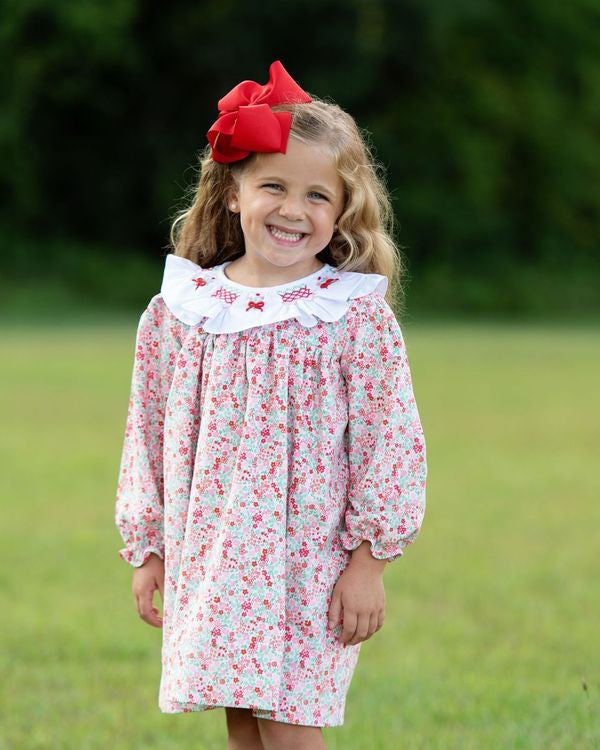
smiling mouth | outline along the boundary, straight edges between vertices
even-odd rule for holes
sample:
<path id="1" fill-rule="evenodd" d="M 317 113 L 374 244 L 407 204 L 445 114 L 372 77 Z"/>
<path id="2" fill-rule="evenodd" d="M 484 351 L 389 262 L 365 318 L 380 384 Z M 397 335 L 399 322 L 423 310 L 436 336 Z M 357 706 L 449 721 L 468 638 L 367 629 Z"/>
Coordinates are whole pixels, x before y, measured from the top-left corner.
<path id="1" fill-rule="evenodd" d="M 280 229 L 272 225 L 267 225 L 269 231 L 271 235 L 277 239 L 287 242 L 295 243 L 300 241 L 307 234 L 300 232 L 288 232 Z"/>

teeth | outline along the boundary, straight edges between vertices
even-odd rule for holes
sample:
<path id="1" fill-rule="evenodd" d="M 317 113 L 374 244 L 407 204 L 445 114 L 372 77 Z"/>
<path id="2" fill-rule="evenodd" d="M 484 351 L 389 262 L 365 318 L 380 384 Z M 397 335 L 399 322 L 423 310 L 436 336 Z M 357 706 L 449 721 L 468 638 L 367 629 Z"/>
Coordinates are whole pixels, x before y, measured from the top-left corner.
<path id="1" fill-rule="evenodd" d="M 290 233 L 284 232 L 272 226 L 269 227 L 271 233 L 276 237 L 280 239 L 291 241 L 296 241 L 300 239 L 303 235 L 302 233 Z"/>

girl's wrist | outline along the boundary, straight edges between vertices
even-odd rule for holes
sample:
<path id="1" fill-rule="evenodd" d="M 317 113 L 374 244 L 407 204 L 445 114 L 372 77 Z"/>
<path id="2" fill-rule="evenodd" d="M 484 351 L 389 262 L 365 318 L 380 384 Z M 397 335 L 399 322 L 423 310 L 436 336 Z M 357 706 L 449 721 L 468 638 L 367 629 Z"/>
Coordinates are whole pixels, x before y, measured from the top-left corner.
<path id="1" fill-rule="evenodd" d="M 372 556 L 371 549 L 371 544 L 368 540 L 364 540 L 357 548 L 352 551 L 352 561 L 356 561 L 362 564 L 369 565 L 375 570 L 381 572 L 385 569 L 387 563 L 387 559 L 379 559 Z"/>

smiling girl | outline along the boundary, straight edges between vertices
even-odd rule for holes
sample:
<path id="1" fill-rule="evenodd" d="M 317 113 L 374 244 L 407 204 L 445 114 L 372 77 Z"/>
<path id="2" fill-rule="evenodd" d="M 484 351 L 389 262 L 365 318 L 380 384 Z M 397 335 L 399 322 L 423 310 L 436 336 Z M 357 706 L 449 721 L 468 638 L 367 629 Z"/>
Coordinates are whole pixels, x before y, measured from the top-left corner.
<path id="1" fill-rule="evenodd" d="M 253 286 L 274 285 L 301 278 L 323 267 L 316 257 L 328 244 L 337 228 L 336 221 L 342 211 L 344 199 L 344 185 L 335 168 L 332 157 L 325 147 L 303 142 L 291 137 L 285 154 L 257 154 L 252 163 L 237 179 L 230 192 L 229 203 L 230 210 L 238 214 L 244 238 L 245 253 L 227 268 L 227 277 Z"/>
<path id="2" fill-rule="evenodd" d="M 133 594 L 140 618 L 162 630 L 162 674 L 158 701 L 161 712 L 176 713 L 225 708 L 230 749 L 325 748 L 321 728 L 343 725 L 346 696 L 362 644 L 383 626 L 385 611 L 384 568 L 416 539 L 425 514 L 426 451 L 403 335 L 391 306 L 401 262 L 390 234 L 392 220 L 388 195 L 354 119 L 336 105 L 307 95 L 276 60 L 266 86 L 244 80 L 219 101 L 219 117 L 209 130 L 193 203 L 174 220 L 171 237 L 175 253 L 167 255 L 162 285 L 140 318 L 114 519 L 126 546 L 118 554 L 134 567 Z M 156 588 L 163 600 L 163 617 L 152 604 Z"/>

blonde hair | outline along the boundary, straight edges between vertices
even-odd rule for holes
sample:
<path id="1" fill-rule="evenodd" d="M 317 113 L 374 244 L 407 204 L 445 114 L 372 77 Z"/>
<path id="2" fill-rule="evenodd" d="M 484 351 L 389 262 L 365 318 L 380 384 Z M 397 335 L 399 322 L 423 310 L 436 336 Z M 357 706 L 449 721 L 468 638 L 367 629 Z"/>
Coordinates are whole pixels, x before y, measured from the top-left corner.
<path id="1" fill-rule="evenodd" d="M 329 148 L 338 172 L 344 184 L 344 205 L 337 222 L 338 228 L 328 245 L 316 255 L 317 259 L 343 270 L 386 275 L 389 283 L 385 298 L 400 313 L 404 307 L 404 284 L 405 266 L 399 249 L 393 241 L 394 218 L 390 198 L 384 182 L 384 168 L 374 158 L 366 131 L 358 127 L 353 117 L 333 102 L 312 96 L 313 102 L 274 105 L 272 111 L 289 111 L 292 116 L 290 135 L 305 143 L 323 144 Z M 242 160 L 228 164 L 218 163 L 211 158 L 208 144 L 201 153 L 199 181 L 189 189 L 191 201 L 187 208 L 179 211 L 171 224 L 170 241 L 174 254 L 189 259 L 205 268 L 238 258 L 244 254 L 244 241 L 239 214 L 229 211 L 226 200 L 229 190 L 256 158 L 256 152 Z"/>

